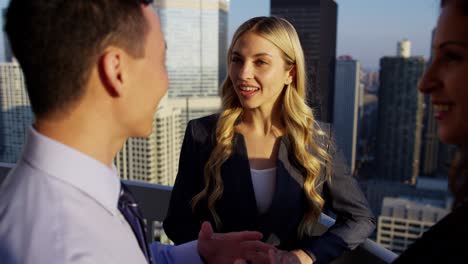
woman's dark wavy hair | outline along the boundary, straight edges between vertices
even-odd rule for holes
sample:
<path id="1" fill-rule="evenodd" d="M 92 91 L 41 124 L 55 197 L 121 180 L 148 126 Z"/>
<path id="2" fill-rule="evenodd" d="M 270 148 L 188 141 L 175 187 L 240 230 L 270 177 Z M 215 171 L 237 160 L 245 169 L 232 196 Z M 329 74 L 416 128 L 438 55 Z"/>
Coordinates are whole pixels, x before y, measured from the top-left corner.
<path id="1" fill-rule="evenodd" d="M 449 172 L 449 186 L 454 198 L 453 208 L 466 202 L 466 198 L 468 197 L 468 146 L 459 146 L 458 150 L 453 159 Z M 441 0 L 441 8 L 443 8 L 450 4 L 451 5 L 455 5 L 455 8 L 464 16 L 468 16 L 468 0 Z"/>
<path id="2" fill-rule="evenodd" d="M 444 8 L 447 4 L 451 4 L 452 3 L 456 5 L 456 7 L 463 15 L 468 16 L 468 0 L 441 0 L 441 8 Z"/>

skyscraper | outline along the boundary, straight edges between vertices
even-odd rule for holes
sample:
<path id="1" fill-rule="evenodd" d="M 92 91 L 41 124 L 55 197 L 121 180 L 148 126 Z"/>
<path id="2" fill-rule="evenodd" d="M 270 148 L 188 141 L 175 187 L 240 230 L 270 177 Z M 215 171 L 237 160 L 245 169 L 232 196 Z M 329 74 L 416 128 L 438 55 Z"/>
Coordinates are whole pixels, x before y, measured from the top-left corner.
<path id="1" fill-rule="evenodd" d="M 219 112 L 221 107 L 221 98 L 217 96 L 215 97 L 191 98 L 177 98 L 169 100 L 170 105 L 177 109 L 181 111 L 182 118 L 181 119 L 181 126 L 183 130 L 184 130 L 190 120 L 213 114 Z"/>
<path id="2" fill-rule="evenodd" d="M 12 62 L 10 63 L 0 63 L 0 162 L 16 163 L 21 151 L 23 145 L 25 141 L 27 131 L 32 123 L 33 115 L 27 93 L 23 74 L 18 62 Z"/>
<path id="3" fill-rule="evenodd" d="M 421 140 L 421 128 L 422 118 L 423 96 L 417 91 L 417 84 L 424 70 L 424 59 L 421 57 L 405 57 L 409 54 L 402 53 L 395 57 L 385 57 L 380 60 L 380 85 L 379 89 L 378 118 L 377 152 L 378 170 L 375 178 L 415 184 L 419 168 L 419 164 Z"/>
<path id="4" fill-rule="evenodd" d="M 3 36 L 4 54 L 4 61 L 7 62 L 11 62 L 13 59 L 13 55 L 7 34 L 4 32 L 3 31 Z M 3 15 L 1 19 L 2 21 L 2 29 L 4 26 L 6 14 L 6 9 L 3 9 L 2 11 L 2 15 Z"/>
<path id="5" fill-rule="evenodd" d="M 320 120 L 331 123 L 333 122 L 334 82 L 336 51 L 337 17 L 337 5 L 335 1 L 331 0 L 271 0 L 271 14 L 285 18 L 293 25 L 298 33 L 305 55 L 308 77 L 308 92 L 309 104 L 314 110 L 316 117 Z"/>
<path id="6" fill-rule="evenodd" d="M 178 163 L 183 134 L 181 131 L 181 111 L 169 105 L 166 99 L 161 102 L 155 116 L 152 134 L 146 138 L 129 138 L 115 159 L 121 178 L 131 180 L 167 185 L 173 185 L 178 169 Z"/>
<path id="7" fill-rule="evenodd" d="M 190 97 L 217 96 L 220 79 L 225 76 L 225 69 L 218 65 L 226 65 L 227 33 L 227 18 L 228 2 L 224 0 L 156 0 L 156 9 L 160 17 L 162 29 L 168 46 L 166 60 L 166 65 L 170 82 L 169 97 Z"/>
<path id="8" fill-rule="evenodd" d="M 378 224 L 377 243 L 397 253 L 401 253 L 434 224 L 448 214 L 449 210 L 430 205 L 431 204 L 423 204 L 399 198 L 384 198 L 382 212 L 378 219 Z"/>
<path id="9" fill-rule="evenodd" d="M 360 63 L 349 56 L 340 56 L 337 61 L 336 66 L 335 83 L 334 116 L 333 120 L 334 130 L 337 145 L 343 152 L 348 166 L 353 173 L 354 170 L 356 155 L 358 117 L 360 86 Z"/>
<path id="10" fill-rule="evenodd" d="M 229 25 L 228 20 L 229 2 L 225 0 L 219 0 L 219 34 L 218 45 L 219 49 L 218 70 L 218 87 L 220 87 L 222 83 L 227 76 L 227 59 L 228 37 L 228 27 Z"/>

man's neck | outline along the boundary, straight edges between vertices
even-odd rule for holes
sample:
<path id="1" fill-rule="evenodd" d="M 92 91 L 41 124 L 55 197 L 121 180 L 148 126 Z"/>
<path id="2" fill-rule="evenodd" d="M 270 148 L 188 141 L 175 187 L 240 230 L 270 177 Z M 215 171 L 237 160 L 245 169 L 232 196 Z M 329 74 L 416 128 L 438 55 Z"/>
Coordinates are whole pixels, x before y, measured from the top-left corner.
<path id="1" fill-rule="evenodd" d="M 93 125 L 92 122 L 82 120 L 62 119 L 60 120 L 36 120 L 33 126 L 40 133 L 46 136 L 70 147 L 101 162 L 107 166 L 112 166 L 114 158 L 122 146 L 126 139 L 125 137 L 119 137 L 110 133 L 111 129 L 106 129 L 101 125 Z"/>

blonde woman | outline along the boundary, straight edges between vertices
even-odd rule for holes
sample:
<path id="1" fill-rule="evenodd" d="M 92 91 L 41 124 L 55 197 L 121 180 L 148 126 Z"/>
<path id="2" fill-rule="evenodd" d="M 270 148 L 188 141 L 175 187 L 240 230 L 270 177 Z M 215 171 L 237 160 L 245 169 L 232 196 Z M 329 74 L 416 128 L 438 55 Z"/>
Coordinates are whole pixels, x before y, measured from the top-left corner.
<path id="1" fill-rule="evenodd" d="M 336 160 L 325 133 L 314 119 L 312 111 L 305 103 L 306 77 L 303 52 L 296 31 L 290 23 L 283 19 L 275 17 L 256 17 L 242 24 L 235 34 L 228 52 L 229 75 L 222 85 L 222 113 L 193 120 L 188 124 L 182 148 L 178 175 L 173 190 L 164 228 L 168 236 L 177 244 L 196 239 L 202 222 L 206 220 L 211 222 L 218 232 L 225 232 L 245 230 L 257 230 L 263 233 L 265 242 L 276 245 L 284 256 L 293 256 L 302 263 L 327 263 L 347 250 L 354 248 L 366 239 L 374 229 L 375 222 L 366 200 L 356 182 Z M 337 223 L 321 236 L 314 236 L 312 232 L 325 204 L 337 215 Z"/>

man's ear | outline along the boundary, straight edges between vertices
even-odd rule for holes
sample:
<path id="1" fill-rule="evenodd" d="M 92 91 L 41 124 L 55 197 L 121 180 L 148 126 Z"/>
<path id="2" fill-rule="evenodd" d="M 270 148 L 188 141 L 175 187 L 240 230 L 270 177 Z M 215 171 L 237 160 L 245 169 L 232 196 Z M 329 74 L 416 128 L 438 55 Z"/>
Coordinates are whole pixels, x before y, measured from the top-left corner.
<path id="1" fill-rule="evenodd" d="M 120 49 L 111 48 L 104 53 L 100 56 L 99 65 L 99 71 L 100 77 L 104 86 L 109 94 L 112 96 L 121 97 L 125 91 L 124 90 L 124 79 L 123 54 Z"/>

